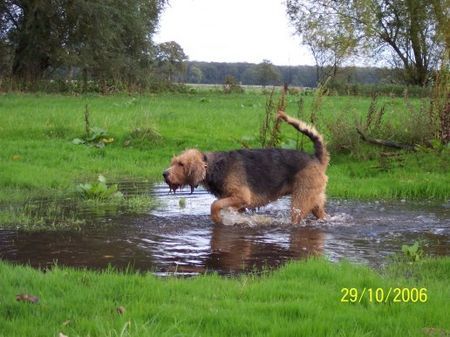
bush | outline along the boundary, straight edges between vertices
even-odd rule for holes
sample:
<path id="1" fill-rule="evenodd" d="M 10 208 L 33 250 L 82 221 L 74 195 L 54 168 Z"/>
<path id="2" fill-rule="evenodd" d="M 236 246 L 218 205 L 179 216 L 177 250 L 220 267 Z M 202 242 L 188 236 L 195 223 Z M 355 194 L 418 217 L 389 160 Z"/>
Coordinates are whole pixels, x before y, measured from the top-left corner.
<path id="1" fill-rule="evenodd" d="M 228 93 L 226 94 L 233 93 L 242 93 L 245 91 L 244 90 L 238 83 L 235 77 L 230 75 L 229 75 L 225 77 L 223 88 L 224 93 Z"/>
<path id="2" fill-rule="evenodd" d="M 403 97 L 407 96 L 414 97 L 426 97 L 430 95 L 431 90 L 429 87 L 411 86 L 407 86 L 399 84 L 386 84 L 381 83 L 377 84 L 369 84 L 347 83 L 340 81 L 330 81 L 327 86 L 327 87 L 331 94 L 343 96 L 345 95 L 356 96 L 371 96 L 375 94 L 384 96 L 397 97 Z"/>
<path id="3" fill-rule="evenodd" d="M 358 153 L 361 145 L 361 139 L 356 130 L 354 124 L 349 122 L 347 117 L 346 117 L 344 112 L 340 116 L 336 116 L 336 120 L 327 124 L 327 128 L 329 133 L 329 139 L 328 146 L 329 150 L 333 153 Z"/>

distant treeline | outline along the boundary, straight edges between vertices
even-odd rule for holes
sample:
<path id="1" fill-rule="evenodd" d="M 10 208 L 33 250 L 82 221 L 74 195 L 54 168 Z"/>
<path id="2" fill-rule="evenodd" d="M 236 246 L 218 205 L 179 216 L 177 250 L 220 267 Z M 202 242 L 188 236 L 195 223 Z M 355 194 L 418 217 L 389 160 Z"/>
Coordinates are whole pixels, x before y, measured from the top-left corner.
<path id="1" fill-rule="evenodd" d="M 245 85 L 278 85 L 286 83 L 291 86 L 310 87 L 317 87 L 317 68 L 313 66 L 278 66 L 267 63 L 256 64 L 248 63 L 231 63 L 209 62 L 190 61 L 186 63 L 186 72 L 184 76 L 184 81 L 190 83 L 213 84 L 219 84 L 224 83 L 227 76 L 233 76 L 238 83 Z M 387 84 L 396 82 L 396 71 L 391 69 L 370 67 L 344 67 L 339 70 L 335 80 L 341 83 L 356 84 Z"/>
<path id="2" fill-rule="evenodd" d="M 185 71 L 178 74 L 177 81 L 186 83 L 213 84 L 235 83 L 237 85 L 259 85 L 263 86 L 282 85 L 286 84 L 290 87 L 307 87 L 314 88 L 319 84 L 317 66 L 276 66 L 264 60 L 261 64 L 187 61 L 185 65 Z M 407 85 L 401 80 L 401 69 L 369 67 L 341 67 L 327 83 L 327 89 L 330 94 L 343 95 L 355 95 L 370 96 L 376 94 L 396 96 L 402 96 L 406 95 L 420 97 L 428 96 L 431 88 Z M 320 69 L 322 74 L 324 69 Z"/>

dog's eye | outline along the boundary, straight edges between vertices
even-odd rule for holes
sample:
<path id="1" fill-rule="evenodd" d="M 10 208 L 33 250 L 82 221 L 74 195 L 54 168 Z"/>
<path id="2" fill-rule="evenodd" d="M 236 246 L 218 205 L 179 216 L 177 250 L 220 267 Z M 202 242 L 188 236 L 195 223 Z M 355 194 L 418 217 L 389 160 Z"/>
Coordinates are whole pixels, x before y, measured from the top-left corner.
<path id="1" fill-rule="evenodd" d="M 180 162 L 178 162 L 178 165 L 182 167 L 184 166 L 184 163 Z"/>

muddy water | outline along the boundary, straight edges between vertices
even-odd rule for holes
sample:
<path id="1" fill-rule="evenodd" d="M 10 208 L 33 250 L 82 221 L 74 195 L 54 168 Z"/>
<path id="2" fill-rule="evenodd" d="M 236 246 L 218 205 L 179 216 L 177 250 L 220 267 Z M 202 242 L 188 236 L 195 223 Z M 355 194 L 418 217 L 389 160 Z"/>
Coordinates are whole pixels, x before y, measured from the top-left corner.
<path id="1" fill-rule="evenodd" d="M 191 195 L 187 191 L 170 195 L 166 186 L 160 185 L 151 188 L 143 184 L 140 189 L 146 190 L 158 199 L 160 206 L 144 214 L 136 215 L 124 214 L 95 216 L 96 225 L 78 231 L 38 232 L 20 232 L 8 230 L 0 230 L 0 259 L 44 267 L 56 264 L 80 267 L 101 268 L 111 265 L 120 269 L 130 267 L 143 271 L 150 271 L 160 274 L 194 274 L 208 272 L 228 274 L 259 270 L 264 267 L 275 267 L 291 259 L 301 259 L 313 255 L 322 255 L 333 261 L 344 259 L 378 266 L 386 262 L 389 255 L 399 252 L 402 244 L 410 244 L 419 239 L 428 255 L 450 255 L 450 203 L 362 202 L 331 200 L 327 206 L 329 216 L 326 221 L 306 220 L 302 225 L 294 226 L 289 224 L 289 198 L 284 198 L 255 212 L 240 214 L 229 212 L 223 214 L 226 225 L 213 225 L 209 218 L 209 207 L 214 198 L 203 190 L 197 190 Z"/>

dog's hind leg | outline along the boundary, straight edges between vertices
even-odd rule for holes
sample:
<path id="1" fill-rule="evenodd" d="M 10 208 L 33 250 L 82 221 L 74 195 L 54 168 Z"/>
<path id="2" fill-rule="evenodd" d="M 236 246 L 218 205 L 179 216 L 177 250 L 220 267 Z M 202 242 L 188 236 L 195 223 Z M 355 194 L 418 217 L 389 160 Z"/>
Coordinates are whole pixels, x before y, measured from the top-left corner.
<path id="1" fill-rule="evenodd" d="M 216 224 L 222 223 L 222 220 L 220 215 L 220 211 L 225 208 L 230 207 L 234 208 L 238 210 L 245 209 L 248 204 L 249 203 L 240 198 L 236 197 L 228 197 L 226 198 L 220 199 L 213 202 L 211 206 L 211 218 Z"/>
<path id="2" fill-rule="evenodd" d="M 314 189 L 309 190 L 303 190 L 296 192 L 292 195 L 291 213 L 292 223 L 297 224 L 302 220 L 307 217 L 309 213 L 312 213 L 316 218 L 321 219 L 325 218 L 326 214 L 324 207 L 325 199 L 325 195 L 321 193 Z M 320 194 L 317 196 L 315 195 Z"/>
<path id="3" fill-rule="evenodd" d="M 321 168 L 316 165 L 311 165 L 297 174 L 292 192 L 292 202 L 291 209 L 292 223 L 296 224 L 308 216 L 308 214 L 312 212 L 317 218 L 322 219 L 327 215 L 324 210 L 325 198 L 325 187 L 328 179 L 321 169 Z"/>
<path id="4" fill-rule="evenodd" d="M 295 192 L 297 193 L 292 194 L 291 207 L 291 222 L 294 224 L 298 224 L 311 212 L 314 207 L 313 201 L 308 195 L 305 191 Z"/>
<path id="5" fill-rule="evenodd" d="M 326 215 L 326 213 L 323 207 L 317 206 L 311 210 L 314 216 L 318 219 L 324 219 Z"/>
<path id="6" fill-rule="evenodd" d="M 318 200 L 316 200 L 316 205 L 312 210 L 313 215 L 317 218 L 320 219 L 324 219 L 326 215 L 325 208 L 324 210 L 325 198 L 325 194 L 323 193 L 319 195 Z"/>

